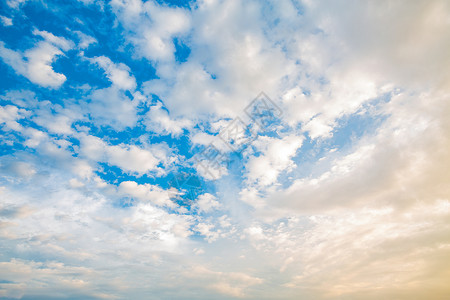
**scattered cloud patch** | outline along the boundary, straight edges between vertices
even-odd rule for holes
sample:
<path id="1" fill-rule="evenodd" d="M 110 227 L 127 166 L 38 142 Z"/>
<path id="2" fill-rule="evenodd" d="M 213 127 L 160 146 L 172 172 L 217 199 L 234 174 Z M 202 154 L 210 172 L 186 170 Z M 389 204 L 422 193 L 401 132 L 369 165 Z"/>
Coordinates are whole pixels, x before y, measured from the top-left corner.
<path id="1" fill-rule="evenodd" d="M 37 42 L 33 48 L 27 50 L 23 53 L 6 48 L 4 43 L 0 41 L 0 56 L 4 62 L 14 69 L 19 74 L 26 77 L 32 82 L 44 87 L 57 88 L 61 86 L 66 80 L 66 76 L 63 74 L 55 72 L 51 65 L 56 59 L 58 56 L 63 55 L 63 51 L 68 51 L 73 47 L 73 43 L 65 38 L 59 37 L 45 31 L 34 30 L 32 34 L 43 37 L 44 41 Z"/>

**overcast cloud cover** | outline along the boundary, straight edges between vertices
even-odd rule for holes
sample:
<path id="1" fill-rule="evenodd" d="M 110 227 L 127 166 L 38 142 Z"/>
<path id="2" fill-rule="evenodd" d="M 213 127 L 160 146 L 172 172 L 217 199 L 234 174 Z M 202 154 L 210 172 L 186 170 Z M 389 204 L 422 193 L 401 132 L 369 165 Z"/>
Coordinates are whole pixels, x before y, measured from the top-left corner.
<path id="1" fill-rule="evenodd" d="M 203 0 L 195 1 L 157 0 L 67 1 L 45 0 L 8 0 L 0 2 L 0 299 L 442 299 L 450 298 L 450 1 L 421 1 Z M 266 103 L 268 116 L 260 119 L 253 114 L 256 103 Z"/>

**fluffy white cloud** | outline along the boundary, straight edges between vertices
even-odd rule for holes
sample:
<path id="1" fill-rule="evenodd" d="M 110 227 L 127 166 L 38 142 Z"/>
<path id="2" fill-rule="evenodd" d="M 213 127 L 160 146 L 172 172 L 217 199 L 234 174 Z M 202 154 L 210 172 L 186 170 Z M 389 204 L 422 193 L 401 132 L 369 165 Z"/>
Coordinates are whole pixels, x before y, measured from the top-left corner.
<path id="1" fill-rule="evenodd" d="M 45 87 L 57 88 L 63 84 L 66 80 L 65 75 L 54 71 L 51 65 L 53 61 L 65 51 L 69 50 L 73 47 L 73 43 L 64 38 L 55 36 L 49 32 L 36 30 L 32 33 L 41 36 L 44 40 L 37 43 L 33 48 L 29 49 L 23 53 L 6 48 L 4 43 L 0 41 L 0 57 L 19 74 L 24 76 L 32 82 Z"/>
<path id="2" fill-rule="evenodd" d="M 93 136 L 85 135 L 81 137 L 81 153 L 86 157 L 92 160 L 100 162 L 106 162 L 112 165 L 120 167 L 125 172 L 141 175 L 151 172 L 162 172 L 162 169 L 158 165 L 167 159 L 167 151 L 163 148 L 155 145 L 149 149 L 141 148 L 134 145 L 126 145 L 122 144 L 118 145 L 109 145 L 99 138 Z"/>
<path id="3" fill-rule="evenodd" d="M 88 97 L 88 101 L 86 104 L 86 111 L 97 124 L 110 126 L 116 130 L 119 131 L 134 127 L 138 119 L 137 114 L 137 105 L 143 100 L 141 95 L 137 92 L 133 94 L 133 99 L 130 99 L 124 91 L 114 85 L 107 88 L 94 90 Z"/>
<path id="4" fill-rule="evenodd" d="M 277 181 L 279 174 L 284 171 L 289 171 L 296 166 L 291 159 L 295 154 L 297 150 L 301 147 L 304 137 L 302 136 L 287 136 L 281 139 L 262 136 L 252 144 L 262 153 L 258 156 L 250 158 L 246 168 L 248 172 L 247 176 L 250 184 L 255 183 L 262 187 L 273 184 Z"/>
<path id="5" fill-rule="evenodd" d="M 89 60 L 97 64 L 102 68 L 103 68 L 109 80 L 116 86 L 121 89 L 133 91 L 136 87 L 136 81 L 134 77 L 130 72 L 130 68 L 122 63 L 116 64 L 111 61 L 108 57 L 102 56 L 98 56 Z"/>
<path id="6" fill-rule="evenodd" d="M 106 198 L 99 194 L 84 193 L 85 189 L 77 185 L 76 190 L 62 184 L 66 175 L 59 170 L 59 176 L 52 172 L 51 178 L 35 176 L 31 180 L 32 184 L 41 183 L 48 187 L 46 192 L 33 193 L 16 186 L 1 189 L 2 204 L 0 206 L 0 237 L 4 246 L 13 247 L 30 259 L 5 259 L 0 262 L 2 278 L 8 278 L 9 282 L 1 282 L 2 289 L 0 297 L 11 297 L 19 298 L 25 295 L 46 296 L 57 286 L 59 292 L 53 292 L 55 296 L 91 297 L 110 298 L 118 297 L 117 292 L 127 294 L 135 279 L 129 280 L 124 274 L 122 268 L 126 269 L 139 262 L 135 258 L 144 254 L 149 255 L 145 262 L 152 265 L 150 270 L 161 263 L 161 253 L 179 253 L 186 245 L 185 240 L 191 233 L 189 229 L 191 222 L 190 217 L 171 214 L 148 203 L 135 205 L 126 212 L 122 209 L 113 207 L 110 196 Z M 34 250 L 55 259 L 44 262 L 33 261 Z M 99 276 L 105 278 L 106 288 L 94 278 Z M 171 273 L 179 273 L 174 263 Z M 122 271 L 110 273 L 107 269 L 117 269 Z M 142 276 L 148 272 L 147 268 L 135 278 Z M 80 230 L 86 230 L 85 234 L 73 234 Z M 99 265 L 105 267 L 104 271 L 98 270 Z M 126 267 L 122 264 L 125 260 L 130 264 Z M 136 253 L 131 253 L 129 249 L 135 249 Z M 38 206 L 35 199 L 41 199 Z"/>
<path id="7" fill-rule="evenodd" d="M 5 93 L 5 94 L 0 96 L 0 100 L 1 99 L 5 101 L 9 101 L 13 103 L 19 107 L 25 108 L 26 107 L 34 107 L 37 102 L 38 104 L 35 93 L 29 90 L 10 90 Z"/>
<path id="8" fill-rule="evenodd" d="M 255 2 L 247 5 L 240 1 L 229 2 L 209 1 L 199 2 L 197 9 L 192 12 L 192 30 L 190 34 L 189 42 L 193 49 L 186 62 L 178 65 L 165 66 L 158 66 L 157 70 L 161 79 L 148 82 L 145 86 L 148 93 L 153 93 L 159 96 L 174 115 L 195 115 L 199 118 L 205 118 L 212 114 L 234 118 L 241 114 L 250 101 L 263 90 L 270 96 L 277 96 L 288 76 L 296 77 L 296 63 L 285 55 L 276 42 L 266 36 L 261 16 L 262 4 Z"/>
<path id="9" fill-rule="evenodd" d="M 176 205 L 171 201 L 169 197 L 169 193 L 165 190 L 157 186 L 153 186 L 149 184 L 144 184 L 140 185 L 133 181 L 125 181 L 120 183 L 119 188 L 119 192 L 124 194 L 129 195 L 141 201 L 147 202 L 150 201 L 150 202 L 160 206 L 164 206 L 163 205 L 174 208 Z"/>
<path id="10" fill-rule="evenodd" d="M 128 40 L 137 48 L 139 54 L 151 60 L 163 62 L 173 60 L 175 49 L 172 39 L 188 30 L 190 26 L 188 13 L 184 9 L 176 8 L 171 8 L 159 5 L 153 1 L 147 1 L 143 3 L 141 0 L 115 0 L 110 3 L 124 26 L 131 34 L 127 36 Z"/>
<path id="11" fill-rule="evenodd" d="M 192 122 L 188 119 L 172 119 L 167 111 L 162 108 L 162 104 L 158 102 L 158 104 L 151 107 L 147 114 L 145 116 L 144 122 L 148 130 L 149 130 L 158 134 L 163 135 L 171 134 L 171 135 L 176 137 L 183 133 L 183 129 L 192 127 Z"/>
<path id="12" fill-rule="evenodd" d="M 85 49 L 89 48 L 90 45 L 97 44 L 98 42 L 95 38 L 84 33 L 80 31 L 74 31 L 74 33 L 76 33 L 80 41 L 79 40 L 78 47 L 81 49 Z"/>
<path id="13" fill-rule="evenodd" d="M 20 109 L 16 106 L 11 105 L 7 105 L 3 107 L 0 107 L 0 125 L 2 125 L 11 130 L 15 130 L 18 131 L 22 130 L 22 126 L 16 121 L 23 118 L 24 118 L 26 114 L 26 110 L 22 109 Z"/>
<path id="14" fill-rule="evenodd" d="M 3 26 L 12 26 L 13 24 L 13 23 L 12 19 L 5 16 L 0 16 L 0 20 Z"/>
<path id="15" fill-rule="evenodd" d="M 339 208 L 346 209 L 354 205 L 377 205 L 389 203 L 401 206 L 405 205 L 409 194 L 418 194 L 420 189 L 422 197 L 433 199 L 433 195 L 438 198 L 446 194 L 447 190 L 442 184 L 448 176 L 443 171 L 449 164 L 444 153 L 432 149 L 448 149 L 448 138 L 446 134 L 448 127 L 448 123 L 442 114 L 450 109 L 437 94 L 408 95 L 400 94 L 391 99 L 390 103 L 384 107 L 385 113 L 390 114 L 389 118 L 373 137 L 367 137 L 359 142 L 351 152 L 343 156 L 331 159 L 324 165 L 325 169 L 316 176 L 311 178 L 298 179 L 286 190 L 281 195 L 279 191 L 272 198 L 275 205 L 295 207 L 302 211 L 311 210 L 333 210 Z M 431 180 L 423 181 L 423 174 L 442 174 Z"/>
<path id="16" fill-rule="evenodd" d="M 213 210 L 217 209 L 221 207 L 221 204 L 217 201 L 216 197 L 208 193 L 207 193 L 200 195 L 194 205 L 194 208 L 198 210 L 198 212 L 202 213 L 203 212 L 207 213 Z"/>
<path id="17" fill-rule="evenodd" d="M 55 134 L 69 135 L 74 134 L 75 131 L 71 128 L 74 121 L 78 120 L 83 118 L 82 114 L 79 108 L 73 107 L 64 108 L 59 105 L 54 105 L 49 101 L 42 101 L 35 104 L 34 112 L 35 110 L 35 115 L 30 118 L 34 122 L 38 125 L 43 127 L 47 129 L 50 133 Z"/>
<path id="18" fill-rule="evenodd" d="M 16 9 L 18 8 L 26 2 L 28 0 L 7 0 L 6 4 L 12 8 Z"/>

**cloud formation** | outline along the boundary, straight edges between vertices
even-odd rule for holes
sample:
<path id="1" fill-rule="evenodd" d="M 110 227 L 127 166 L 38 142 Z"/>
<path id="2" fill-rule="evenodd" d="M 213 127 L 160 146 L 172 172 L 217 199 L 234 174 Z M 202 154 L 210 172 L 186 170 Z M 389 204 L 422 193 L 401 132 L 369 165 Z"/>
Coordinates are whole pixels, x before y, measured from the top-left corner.
<path id="1" fill-rule="evenodd" d="M 69 6 L 55 1 L 7 1 L 1 8 L 0 69 L 5 72 L 0 99 L 0 299 L 319 299 L 446 299 L 448 295 L 450 232 L 450 118 L 450 53 L 450 5 L 445 1 L 389 1 L 345 3 L 341 1 L 143 1 L 139 0 L 75 1 Z M 252 101 L 262 92 L 269 96 L 267 102 Z"/>
<path id="2" fill-rule="evenodd" d="M 59 88 L 66 80 L 66 76 L 63 74 L 55 72 L 51 65 L 56 59 L 56 58 L 64 53 L 61 51 L 68 51 L 73 47 L 73 43 L 64 38 L 58 37 L 48 32 L 44 31 L 34 30 L 32 34 L 42 37 L 45 41 L 38 42 L 35 47 L 27 50 L 22 54 L 22 53 L 6 48 L 3 42 L 0 43 L 0 56 L 6 64 L 10 65 L 17 73 L 24 76 L 34 83 L 46 87 Z"/>

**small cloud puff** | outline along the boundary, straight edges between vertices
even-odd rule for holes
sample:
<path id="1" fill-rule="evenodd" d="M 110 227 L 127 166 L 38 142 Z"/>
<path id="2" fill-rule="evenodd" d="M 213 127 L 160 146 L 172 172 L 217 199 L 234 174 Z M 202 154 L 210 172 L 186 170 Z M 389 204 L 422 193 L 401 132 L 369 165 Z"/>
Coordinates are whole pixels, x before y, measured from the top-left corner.
<path id="1" fill-rule="evenodd" d="M 162 108 L 162 104 L 158 103 L 157 105 L 151 107 L 146 116 L 144 122 L 148 130 L 160 134 L 170 134 L 173 136 L 178 136 L 183 133 L 183 129 L 192 126 L 192 122 L 187 119 L 176 118 L 178 119 L 172 119 L 167 111 Z"/>
<path id="2" fill-rule="evenodd" d="M 211 194 L 207 193 L 206 193 L 199 196 L 196 203 L 195 202 L 194 208 L 200 213 L 204 212 L 207 213 L 211 211 L 215 210 L 221 207 L 221 205 L 216 199 L 216 197 Z"/>
<path id="3" fill-rule="evenodd" d="M 7 27 L 8 26 L 12 26 L 13 24 L 13 23 L 12 19 L 5 16 L 0 16 L 0 20 L 3 26 Z"/>
<path id="4" fill-rule="evenodd" d="M 133 75 L 130 74 L 130 68 L 121 62 L 117 64 L 112 62 L 108 57 L 102 56 L 93 58 L 89 60 L 94 63 L 95 63 L 101 67 L 104 71 L 109 80 L 113 83 L 113 85 L 121 89 L 125 90 L 129 90 L 133 91 L 136 87 L 136 81 Z"/>

